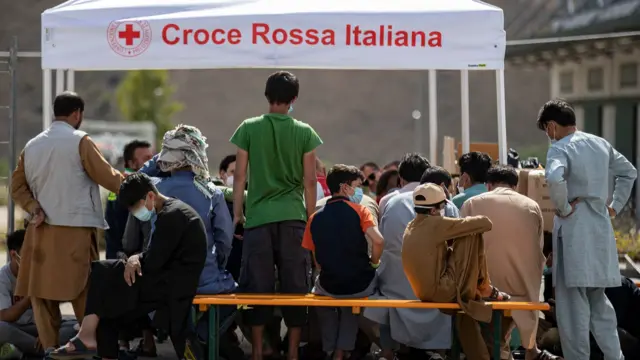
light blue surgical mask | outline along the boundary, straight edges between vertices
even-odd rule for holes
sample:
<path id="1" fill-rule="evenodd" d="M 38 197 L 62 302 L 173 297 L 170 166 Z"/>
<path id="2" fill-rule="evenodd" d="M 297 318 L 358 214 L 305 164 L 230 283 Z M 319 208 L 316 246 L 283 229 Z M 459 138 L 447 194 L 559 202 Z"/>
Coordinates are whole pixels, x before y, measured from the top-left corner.
<path id="1" fill-rule="evenodd" d="M 543 272 L 543 276 L 551 275 L 552 273 L 552 268 L 548 267 L 545 265 Z"/>
<path id="2" fill-rule="evenodd" d="M 293 104 L 290 104 L 288 111 L 288 113 L 292 113 L 294 108 Z"/>
<path id="3" fill-rule="evenodd" d="M 142 222 L 146 222 L 150 221 L 153 216 L 154 214 L 155 216 L 155 208 L 152 208 L 152 210 L 147 209 L 144 205 L 143 206 L 133 212 L 132 215 Z"/>
<path id="4" fill-rule="evenodd" d="M 359 204 L 361 201 L 363 197 L 363 192 L 362 188 L 358 187 L 356 187 L 353 195 L 349 196 L 349 200 L 354 203 Z"/>

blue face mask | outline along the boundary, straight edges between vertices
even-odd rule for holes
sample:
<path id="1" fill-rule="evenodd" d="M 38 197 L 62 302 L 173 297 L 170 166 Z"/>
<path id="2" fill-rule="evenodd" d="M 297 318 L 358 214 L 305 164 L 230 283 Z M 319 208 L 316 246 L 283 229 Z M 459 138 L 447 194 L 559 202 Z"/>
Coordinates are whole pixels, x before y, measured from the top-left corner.
<path id="1" fill-rule="evenodd" d="M 349 200 L 354 203 L 359 204 L 361 201 L 363 197 L 363 191 L 360 187 L 356 187 L 353 195 L 349 196 Z"/>
<path id="2" fill-rule="evenodd" d="M 133 212 L 132 215 L 142 222 L 149 222 L 155 213 L 155 207 L 151 210 L 147 209 L 144 205 L 143 206 Z"/>
<path id="3" fill-rule="evenodd" d="M 290 104 L 288 111 L 288 113 L 292 113 L 294 108 L 293 104 Z"/>
<path id="4" fill-rule="evenodd" d="M 543 272 L 543 276 L 551 275 L 552 273 L 552 268 L 548 267 L 545 265 Z"/>

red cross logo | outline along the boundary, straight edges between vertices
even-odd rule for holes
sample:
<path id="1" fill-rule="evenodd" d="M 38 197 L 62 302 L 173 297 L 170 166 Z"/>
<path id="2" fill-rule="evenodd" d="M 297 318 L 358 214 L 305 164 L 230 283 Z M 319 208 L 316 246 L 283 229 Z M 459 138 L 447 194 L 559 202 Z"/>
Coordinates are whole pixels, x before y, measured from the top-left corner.
<path id="1" fill-rule="evenodd" d="M 125 39 L 126 43 L 126 46 L 133 46 L 134 40 L 135 39 L 137 39 L 141 37 L 141 35 L 140 31 L 134 31 L 133 26 L 132 24 L 126 24 L 125 27 L 125 31 L 119 31 L 117 36 L 121 39 Z"/>
<path id="2" fill-rule="evenodd" d="M 135 21 L 117 22 L 115 21 L 110 23 L 107 32 L 107 41 L 112 50 L 117 54 L 124 57 L 135 57 L 140 55 L 146 51 L 150 46 L 152 41 L 151 26 L 147 21 Z"/>

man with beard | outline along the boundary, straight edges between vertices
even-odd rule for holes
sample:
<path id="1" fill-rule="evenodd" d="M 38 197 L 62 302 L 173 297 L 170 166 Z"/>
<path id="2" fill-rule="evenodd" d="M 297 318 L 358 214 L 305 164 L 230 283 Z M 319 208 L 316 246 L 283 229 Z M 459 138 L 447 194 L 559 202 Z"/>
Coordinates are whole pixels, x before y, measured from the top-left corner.
<path id="1" fill-rule="evenodd" d="M 91 260 L 98 260 L 96 235 L 98 229 L 106 228 L 99 190 L 99 185 L 113 192 L 117 192 L 124 177 L 106 161 L 93 141 L 82 131 L 78 130 L 82 121 L 85 103 L 80 96 L 72 92 L 63 92 L 55 98 L 53 106 L 55 119 L 51 126 L 29 141 L 20 156 L 12 177 L 11 196 L 16 203 L 31 215 L 31 222 L 27 228 L 21 255 L 21 264 L 14 295 L 30 297 L 40 341 L 44 349 L 59 345 L 58 337 L 61 320 L 60 302 L 71 301 L 78 321 L 83 320 Z"/>

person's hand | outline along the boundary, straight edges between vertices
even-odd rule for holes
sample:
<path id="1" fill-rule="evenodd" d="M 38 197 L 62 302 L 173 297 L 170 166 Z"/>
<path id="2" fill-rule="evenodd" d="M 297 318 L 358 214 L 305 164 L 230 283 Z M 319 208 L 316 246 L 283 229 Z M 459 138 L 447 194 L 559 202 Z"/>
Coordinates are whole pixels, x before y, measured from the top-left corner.
<path id="1" fill-rule="evenodd" d="M 233 223 L 234 230 L 239 224 L 245 224 L 246 220 L 244 214 L 234 214 Z"/>
<path id="2" fill-rule="evenodd" d="M 131 287 L 135 282 L 136 276 L 142 276 L 141 268 L 141 264 L 140 264 L 138 255 L 134 255 L 129 257 L 126 263 L 125 268 L 124 274 L 125 282 Z"/>
<path id="3" fill-rule="evenodd" d="M 615 210 L 612 207 L 608 206 L 607 207 L 607 208 L 610 218 L 614 218 L 617 214 Z"/>
<path id="4" fill-rule="evenodd" d="M 547 258 L 545 263 L 548 268 L 551 268 L 553 263 L 553 253 L 550 253 Z"/>
<path id="5" fill-rule="evenodd" d="M 571 212 L 568 214 L 563 216 L 556 212 L 556 215 L 561 218 L 567 218 L 573 214 L 575 212 L 576 206 L 580 201 L 580 199 L 578 198 L 573 200 L 569 203 L 569 204 L 571 208 Z"/>
<path id="6" fill-rule="evenodd" d="M 30 225 L 31 224 L 32 224 L 36 227 L 38 227 L 43 224 L 46 216 L 43 210 L 40 206 L 39 206 L 34 209 L 34 210 L 31 215 Z"/>

